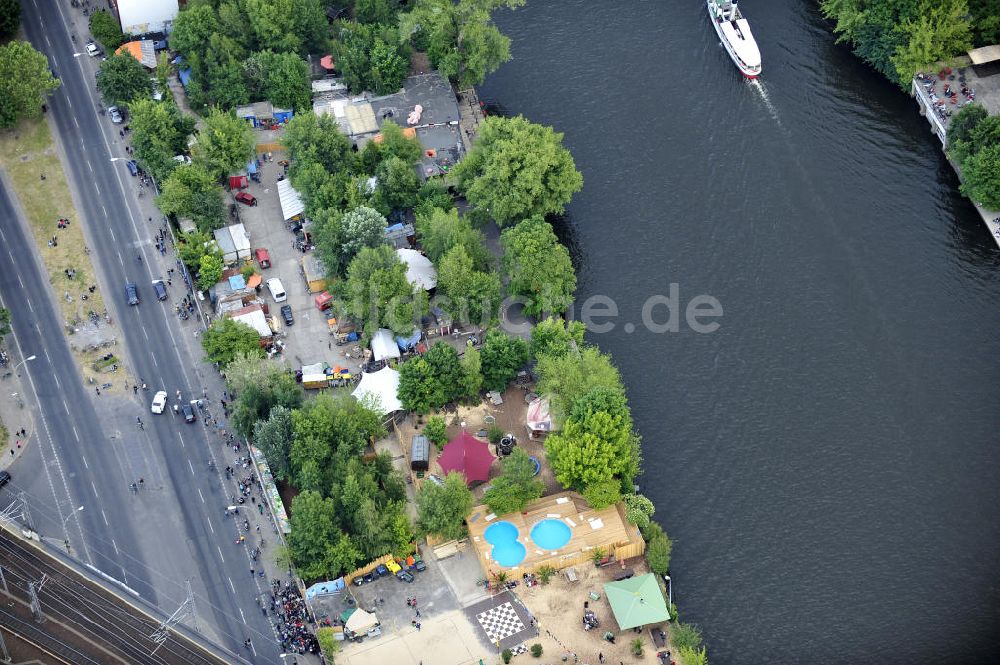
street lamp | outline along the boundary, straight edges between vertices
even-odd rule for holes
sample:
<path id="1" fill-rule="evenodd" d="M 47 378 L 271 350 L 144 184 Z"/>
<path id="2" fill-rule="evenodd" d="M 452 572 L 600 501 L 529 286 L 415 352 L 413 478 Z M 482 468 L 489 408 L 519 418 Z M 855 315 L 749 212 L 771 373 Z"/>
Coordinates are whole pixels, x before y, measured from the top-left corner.
<path id="1" fill-rule="evenodd" d="M 12 371 L 16 372 L 19 367 L 27 362 L 35 360 L 38 357 L 35 355 L 31 355 L 15 365 Z"/>
<path id="2" fill-rule="evenodd" d="M 662 575 L 663 578 L 667 586 L 668 594 L 668 607 L 673 606 L 672 599 L 672 586 L 671 577 L 668 575 Z"/>
<path id="3" fill-rule="evenodd" d="M 78 512 L 84 510 L 84 506 L 81 505 L 75 509 L 68 515 L 63 519 L 62 523 L 62 527 L 65 531 L 66 527 L 66 524 L 70 518 L 74 516 Z"/>

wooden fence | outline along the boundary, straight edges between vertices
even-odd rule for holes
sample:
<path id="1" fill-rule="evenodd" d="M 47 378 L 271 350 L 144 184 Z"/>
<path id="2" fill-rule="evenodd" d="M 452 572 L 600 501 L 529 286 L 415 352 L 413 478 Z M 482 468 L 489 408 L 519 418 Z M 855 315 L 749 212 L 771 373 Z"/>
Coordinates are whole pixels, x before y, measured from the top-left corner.
<path id="1" fill-rule="evenodd" d="M 376 559 L 362 567 L 350 573 L 343 576 L 345 585 L 350 586 L 350 585 L 356 577 L 362 576 L 371 572 L 381 564 L 385 564 L 394 559 L 392 554 L 390 553 Z"/>

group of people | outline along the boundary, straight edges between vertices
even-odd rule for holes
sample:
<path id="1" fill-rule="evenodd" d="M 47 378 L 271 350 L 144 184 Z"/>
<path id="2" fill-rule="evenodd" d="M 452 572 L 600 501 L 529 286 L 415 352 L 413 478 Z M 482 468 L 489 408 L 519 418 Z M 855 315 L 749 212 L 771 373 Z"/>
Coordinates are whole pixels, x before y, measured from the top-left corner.
<path id="1" fill-rule="evenodd" d="M 271 590 L 271 606 L 276 620 L 274 626 L 283 650 L 293 652 L 302 655 L 306 653 L 318 653 L 319 647 L 317 640 L 308 627 L 309 615 L 304 599 L 300 595 L 297 587 L 288 582 L 283 583 L 274 579 Z"/>

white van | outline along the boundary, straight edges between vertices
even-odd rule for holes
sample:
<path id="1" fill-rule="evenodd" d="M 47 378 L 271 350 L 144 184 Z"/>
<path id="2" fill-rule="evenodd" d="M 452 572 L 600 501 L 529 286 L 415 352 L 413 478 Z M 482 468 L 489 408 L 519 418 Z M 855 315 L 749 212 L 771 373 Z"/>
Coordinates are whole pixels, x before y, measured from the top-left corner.
<path id="1" fill-rule="evenodd" d="M 267 280 L 267 287 L 272 297 L 275 302 L 283 302 L 287 300 L 287 295 L 279 278 L 272 278 Z"/>

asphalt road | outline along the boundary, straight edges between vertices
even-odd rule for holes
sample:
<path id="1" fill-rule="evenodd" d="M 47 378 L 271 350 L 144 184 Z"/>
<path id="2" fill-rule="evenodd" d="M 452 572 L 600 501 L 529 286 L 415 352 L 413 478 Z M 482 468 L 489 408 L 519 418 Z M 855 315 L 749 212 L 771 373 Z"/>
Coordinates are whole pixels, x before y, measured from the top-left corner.
<path id="1" fill-rule="evenodd" d="M 41 418 L 37 451 L 43 471 L 26 478 L 24 459 L 17 464 L 14 489 L 25 488 L 33 500 L 32 516 L 41 534 L 70 540 L 78 557 L 121 581 L 169 614 L 184 600 L 185 581 L 190 579 L 196 598 L 199 626 L 225 646 L 260 663 L 277 663 L 279 651 L 269 622 L 257 610 L 255 598 L 264 588 L 264 580 L 248 579 L 250 564 L 244 548 L 234 546 L 235 524 L 221 515 L 228 501 L 219 474 L 207 471 L 209 458 L 223 462 L 216 443 L 211 448 L 203 426 L 185 424 L 170 415 L 153 416 L 147 401 L 100 401 L 81 384 L 46 285 L 35 260 L 35 249 L 16 220 L 7 192 L 0 192 L 0 217 L 8 256 L 0 275 L 0 291 L 11 314 L 20 357 L 35 354 L 38 358 L 20 369 L 28 374 L 33 394 L 25 396 L 30 409 L 37 397 Z M 31 43 L 48 56 L 62 83 L 50 101 L 49 113 L 66 152 L 68 175 L 76 190 L 78 210 L 86 219 L 86 235 L 109 308 L 127 348 L 130 367 L 154 389 L 163 388 L 172 396 L 179 388 L 187 398 L 201 395 L 190 355 L 175 329 L 172 307 L 152 296 L 150 260 L 157 254 L 150 241 L 156 230 L 142 219 L 124 164 L 123 144 L 118 141 L 117 127 L 102 115 L 87 56 L 76 52 L 65 25 L 69 4 L 30 1 L 25 3 L 24 30 Z M 125 303 L 123 289 L 125 281 L 137 282 L 143 302 L 134 308 Z M 141 475 L 148 489 L 132 494 L 128 485 Z M 254 654 L 241 649 L 244 638 L 253 637 Z M 139 415 L 146 425 L 141 433 L 134 423 Z M 36 505 L 43 496 L 49 505 Z"/>

